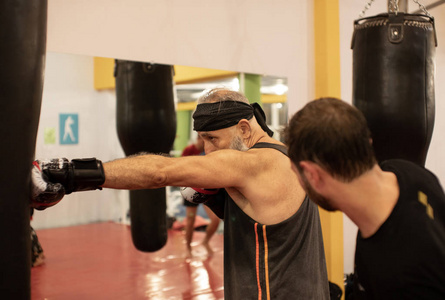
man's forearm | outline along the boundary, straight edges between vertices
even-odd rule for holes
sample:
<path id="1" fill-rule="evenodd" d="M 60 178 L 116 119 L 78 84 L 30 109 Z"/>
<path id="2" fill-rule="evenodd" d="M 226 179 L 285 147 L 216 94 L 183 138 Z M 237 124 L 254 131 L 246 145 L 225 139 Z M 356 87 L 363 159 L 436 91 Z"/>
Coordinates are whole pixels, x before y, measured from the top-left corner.
<path id="1" fill-rule="evenodd" d="M 133 190 L 138 189 L 155 189 L 170 185 L 177 186 L 185 186 L 201 182 L 200 176 L 196 176 L 197 169 L 190 167 L 198 164 L 195 158 L 190 157 L 184 158 L 173 158 L 160 155 L 145 154 L 137 155 L 104 163 L 94 158 L 69 160 L 65 158 L 42 161 L 36 160 L 33 164 L 31 205 L 38 209 L 44 209 L 58 203 L 64 195 L 74 192 L 108 188 Z M 209 177 L 204 174 L 204 178 Z"/>
<path id="2" fill-rule="evenodd" d="M 166 157 L 159 155 L 144 154 L 146 155 L 137 155 L 104 163 L 103 165 L 105 176 L 105 182 L 101 187 L 119 189 L 151 189 L 163 187 L 169 184 L 166 179 L 165 171 L 163 171 L 164 167 L 170 163 L 172 158 Z"/>

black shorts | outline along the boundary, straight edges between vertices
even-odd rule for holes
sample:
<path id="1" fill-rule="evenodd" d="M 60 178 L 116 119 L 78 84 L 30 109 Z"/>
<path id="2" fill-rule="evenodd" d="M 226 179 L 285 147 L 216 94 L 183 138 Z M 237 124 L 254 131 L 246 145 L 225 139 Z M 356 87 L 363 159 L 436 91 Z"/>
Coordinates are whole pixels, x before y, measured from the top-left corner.
<path id="1" fill-rule="evenodd" d="M 184 206 L 189 207 L 196 207 L 200 204 L 198 203 L 194 203 L 187 200 L 183 199 L 183 202 Z"/>

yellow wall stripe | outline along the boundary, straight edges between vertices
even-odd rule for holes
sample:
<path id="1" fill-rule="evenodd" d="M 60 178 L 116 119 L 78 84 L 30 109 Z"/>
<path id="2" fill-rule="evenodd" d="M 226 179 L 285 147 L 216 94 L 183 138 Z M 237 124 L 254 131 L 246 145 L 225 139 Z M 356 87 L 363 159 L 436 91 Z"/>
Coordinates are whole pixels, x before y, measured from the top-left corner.
<path id="1" fill-rule="evenodd" d="M 286 95 L 278 95 L 262 94 L 261 97 L 261 101 L 263 104 L 266 103 L 284 103 L 288 100 L 287 99 Z M 195 110 L 197 104 L 196 100 L 191 102 L 179 102 L 176 109 L 177 111 L 188 110 Z"/>
<path id="2" fill-rule="evenodd" d="M 339 7 L 339 0 L 314 0 L 314 9 L 315 75 L 315 94 L 316 98 L 325 97 L 327 96 L 341 98 L 340 65 L 340 50 Z M 343 214 L 340 212 L 331 213 L 319 208 L 323 233 L 323 237 L 329 280 L 339 286 L 343 291 L 343 295 L 342 299 L 344 299 L 343 231 Z"/>
<path id="3" fill-rule="evenodd" d="M 188 110 L 195 110 L 196 106 L 197 106 L 197 102 L 195 101 L 193 102 L 179 102 L 177 105 L 176 109 L 177 111 Z"/>
<path id="4" fill-rule="evenodd" d="M 315 36 L 314 40 L 315 44 L 315 79 L 316 83 L 315 90 L 315 94 L 316 98 L 327 96 L 340 98 L 341 94 L 340 69 L 340 40 L 339 17 L 339 0 L 314 0 L 314 32 Z"/>
<path id="5" fill-rule="evenodd" d="M 183 66 L 175 65 L 174 68 L 175 71 L 174 80 L 176 84 L 180 84 L 201 82 L 237 76 L 239 72 L 220 70 L 203 68 Z M 115 88 L 114 70 L 115 60 L 111 58 L 94 57 L 94 86 L 96 90 L 111 89 Z"/>
<path id="6" fill-rule="evenodd" d="M 97 57 L 93 57 L 94 69 L 94 87 L 96 90 L 113 89 L 115 88 L 114 67 L 115 63 L 114 59 L 109 58 Z"/>
<path id="7" fill-rule="evenodd" d="M 287 100 L 287 95 L 278 95 L 266 94 L 262 94 L 261 97 L 261 103 L 285 103 Z"/>

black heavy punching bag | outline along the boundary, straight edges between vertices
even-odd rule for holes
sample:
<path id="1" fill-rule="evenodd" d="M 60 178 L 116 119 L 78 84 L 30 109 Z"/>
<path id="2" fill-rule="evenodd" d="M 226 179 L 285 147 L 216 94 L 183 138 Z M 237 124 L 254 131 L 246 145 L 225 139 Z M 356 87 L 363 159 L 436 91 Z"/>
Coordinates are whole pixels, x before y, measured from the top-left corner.
<path id="1" fill-rule="evenodd" d="M 2 168 L 0 175 L 0 246 L 0 299 L 30 299 L 31 238 L 29 201 L 30 197 L 30 173 L 34 155 L 41 103 L 46 46 L 47 6 L 47 0 L 1 0 L 0 5 L 0 137 L 1 141 L 0 154 L 0 164 Z"/>
<path id="2" fill-rule="evenodd" d="M 173 75 L 173 66 L 117 60 L 115 73 L 117 101 L 117 131 L 120 142 L 127 156 L 141 152 L 162 153 L 168 154 L 172 147 L 176 132 L 176 116 L 174 104 Z M 166 203 L 166 191 L 164 187 L 160 189 L 130 191 L 130 212 L 131 228 L 133 243 L 138 250 L 148 252 L 156 251 L 163 247 L 167 240 Z"/>
<path id="3" fill-rule="evenodd" d="M 374 148 L 378 161 L 394 158 L 399 158 L 409 160 L 423 166 L 425 162 L 433 131 L 435 110 L 434 87 L 435 57 L 436 38 L 433 18 L 423 15 L 417 15 L 400 13 L 396 14 L 390 13 L 356 20 L 354 24 L 354 32 L 352 41 L 353 57 L 353 104 L 364 113 L 372 134 Z"/>

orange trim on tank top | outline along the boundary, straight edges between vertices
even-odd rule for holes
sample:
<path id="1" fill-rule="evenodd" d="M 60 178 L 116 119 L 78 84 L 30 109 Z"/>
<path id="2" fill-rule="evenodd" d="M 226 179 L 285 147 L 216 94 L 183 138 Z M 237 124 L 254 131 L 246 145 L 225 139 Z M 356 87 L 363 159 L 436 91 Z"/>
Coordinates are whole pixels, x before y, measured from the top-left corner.
<path id="1" fill-rule="evenodd" d="M 255 223 L 254 225 L 256 244 L 256 273 L 257 277 L 258 295 L 258 300 L 261 300 L 262 298 L 262 292 L 260 283 L 259 268 L 259 244 L 257 228 L 258 223 Z"/>
<path id="2" fill-rule="evenodd" d="M 267 300 L 270 300 L 269 278 L 268 261 L 268 247 L 266 229 L 266 225 L 263 225 L 263 235 L 265 252 L 264 256 L 265 264 L 265 272 L 266 288 L 266 292 Z"/>

